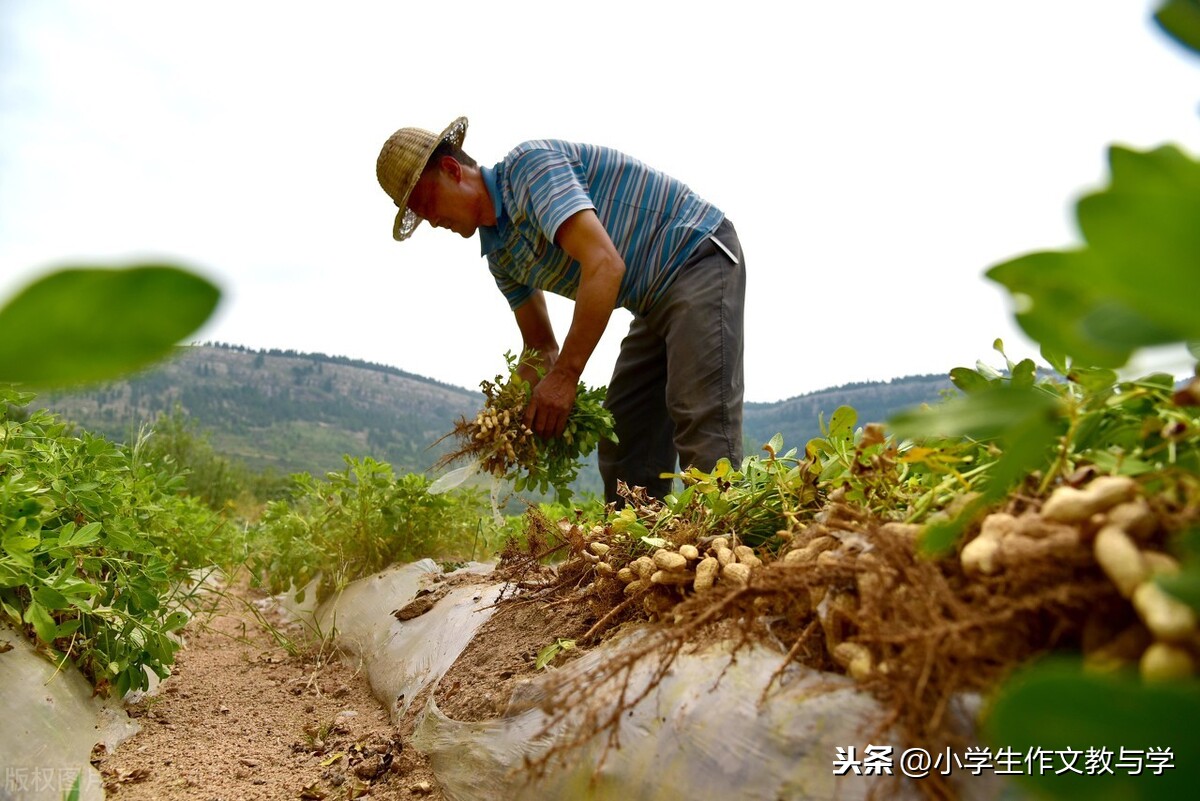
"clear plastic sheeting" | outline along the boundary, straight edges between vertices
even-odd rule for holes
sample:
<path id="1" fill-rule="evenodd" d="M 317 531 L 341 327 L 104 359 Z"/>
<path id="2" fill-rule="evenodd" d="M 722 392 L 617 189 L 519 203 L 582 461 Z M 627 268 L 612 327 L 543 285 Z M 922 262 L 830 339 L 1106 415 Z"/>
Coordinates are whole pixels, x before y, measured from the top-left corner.
<path id="1" fill-rule="evenodd" d="M 62 801 L 78 776 L 81 799 L 101 799 L 105 797 L 99 773 L 90 764 L 89 759 L 95 743 L 103 743 L 110 751 L 137 731 L 138 727 L 125 713 L 119 701 L 93 698 L 91 686 L 73 665 L 57 671 L 55 665 L 35 651 L 32 645 L 18 632 L 0 624 L 0 642 L 13 646 L 0 655 L 0 763 L 0 799 Z"/>
<path id="2" fill-rule="evenodd" d="M 848 678 L 798 667 L 789 669 L 783 688 L 773 690 L 766 704 L 756 703 L 782 656 L 765 649 L 743 650 L 732 663 L 726 648 L 711 647 L 701 652 L 681 655 L 657 689 L 620 720 L 620 748 L 605 750 L 605 734 L 552 763 L 545 776 L 535 779 L 523 767 L 526 759 L 546 754 L 554 735 L 540 736 L 548 719 L 536 704 L 542 693 L 539 682 L 528 683 L 516 693 L 508 717 L 471 723 L 452 721 L 441 713 L 431 695 L 412 744 L 427 755 L 447 796 L 455 801 L 586 799 L 593 801 L 666 801 L 670 799 L 837 799 L 841 801 L 864 799 L 873 788 L 890 798 L 920 798 L 911 783 L 882 785 L 889 778 L 876 775 L 833 775 L 836 748 L 853 746 L 862 755 L 866 737 L 880 719 L 880 707 Z M 629 638 L 601 647 L 559 669 L 586 673 L 631 643 Z M 987 777 L 963 776 L 960 798 L 989 799 L 1000 797 L 1000 788 Z M 631 680 L 630 692 L 635 695 L 649 680 L 654 664 L 644 659 Z M 593 688 L 578 703 L 612 703 L 616 688 Z M 577 715 L 565 726 L 579 725 Z"/>
<path id="3" fill-rule="evenodd" d="M 490 618 L 502 585 L 473 584 L 452 589 L 427 612 L 409 621 L 398 621 L 392 613 L 415 599 L 419 590 L 430 583 L 440 569 L 432 560 L 424 559 L 414 563 L 391 568 L 350 584 L 338 595 L 322 603 L 308 619 L 321 632 L 335 632 L 338 644 L 363 662 L 373 693 L 389 710 L 395 721 L 400 719 L 420 692 L 440 679 L 471 641 L 479 627 Z M 474 573 L 488 574 L 495 566 L 476 563 L 462 570 Z"/>

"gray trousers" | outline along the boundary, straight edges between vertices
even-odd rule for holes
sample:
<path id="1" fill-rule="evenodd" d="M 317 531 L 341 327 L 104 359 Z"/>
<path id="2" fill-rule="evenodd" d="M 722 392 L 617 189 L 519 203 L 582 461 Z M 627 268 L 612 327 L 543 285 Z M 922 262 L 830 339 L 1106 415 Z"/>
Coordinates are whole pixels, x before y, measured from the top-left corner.
<path id="1" fill-rule="evenodd" d="M 671 492 L 671 480 L 660 478 L 660 473 L 676 471 L 676 465 L 711 470 L 719 458 L 726 457 L 737 467 L 742 460 L 743 359 L 745 271 L 741 247 L 732 223 L 726 219 L 714 234 L 735 258 L 707 239 L 694 252 L 661 299 L 646 316 L 635 316 L 621 347 L 604 405 L 613 413 L 619 443 L 602 442 L 599 447 L 599 465 L 608 502 L 617 501 L 617 480 L 647 488 L 651 496 L 660 498 Z"/>

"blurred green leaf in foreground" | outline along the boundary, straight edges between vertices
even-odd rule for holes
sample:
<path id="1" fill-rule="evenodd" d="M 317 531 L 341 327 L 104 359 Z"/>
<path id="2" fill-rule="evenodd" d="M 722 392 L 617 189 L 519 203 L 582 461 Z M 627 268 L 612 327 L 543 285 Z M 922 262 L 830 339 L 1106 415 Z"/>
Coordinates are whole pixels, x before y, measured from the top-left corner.
<path id="1" fill-rule="evenodd" d="M 1087 246 L 1070 250 L 1032 253 L 993 267 L 987 276 L 1005 285 L 1017 300 L 1017 319 L 1022 328 L 1044 347 L 1069 355 L 1081 363 L 1102 367 L 1121 367 L 1137 348 L 1200 339 L 1200 316 L 1196 309 L 1196 298 L 1200 297 L 1200 272 L 1194 259 L 1200 250 L 1200 163 L 1170 144 L 1151 151 L 1139 152 L 1116 146 L 1110 147 L 1111 186 L 1082 198 L 1077 205 L 1077 218 Z"/>
<path id="2" fill-rule="evenodd" d="M 0 381 L 47 387 L 103 380 L 139 369 L 167 355 L 175 345 L 202 325 L 216 308 L 221 291 L 208 280 L 178 267 L 159 265 L 140 265 L 122 269 L 106 269 L 79 267 L 62 269 L 36 280 L 12 297 L 0 310 Z"/>

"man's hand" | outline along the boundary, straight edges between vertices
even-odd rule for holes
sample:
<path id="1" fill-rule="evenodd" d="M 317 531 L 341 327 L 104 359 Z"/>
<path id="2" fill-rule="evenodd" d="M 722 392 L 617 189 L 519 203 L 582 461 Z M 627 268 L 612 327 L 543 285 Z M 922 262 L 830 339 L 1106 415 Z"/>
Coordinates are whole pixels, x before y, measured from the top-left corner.
<path id="1" fill-rule="evenodd" d="M 533 391 L 523 419 L 524 423 L 543 439 L 551 439 L 560 435 L 565 427 L 576 398 L 578 378 L 565 370 L 551 369 L 536 386 Z"/>

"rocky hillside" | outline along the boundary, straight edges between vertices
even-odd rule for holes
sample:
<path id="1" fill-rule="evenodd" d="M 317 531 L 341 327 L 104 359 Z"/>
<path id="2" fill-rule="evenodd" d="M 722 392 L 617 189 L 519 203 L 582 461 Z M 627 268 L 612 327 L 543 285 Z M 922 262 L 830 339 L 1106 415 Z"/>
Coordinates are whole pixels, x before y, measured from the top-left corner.
<path id="1" fill-rule="evenodd" d="M 274 351 L 258 352 L 237 347 L 208 345 L 183 348 L 167 363 L 151 371 L 87 391 L 41 397 L 43 404 L 87 429 L 125 440 L 141 426 L 178 406 L 207 431 L 214 449 L 257 469 L 271 467 L 283 473 L 306 471 L 317 473 L 342 468 L 342 454 L 367 455 L 389 462 L 400 471 L 422 471 L 438 457 L 437 440 L 452 428 L 453 420 L 478 406 L 476 393 L 389 367 L 319 354 Z"/>

